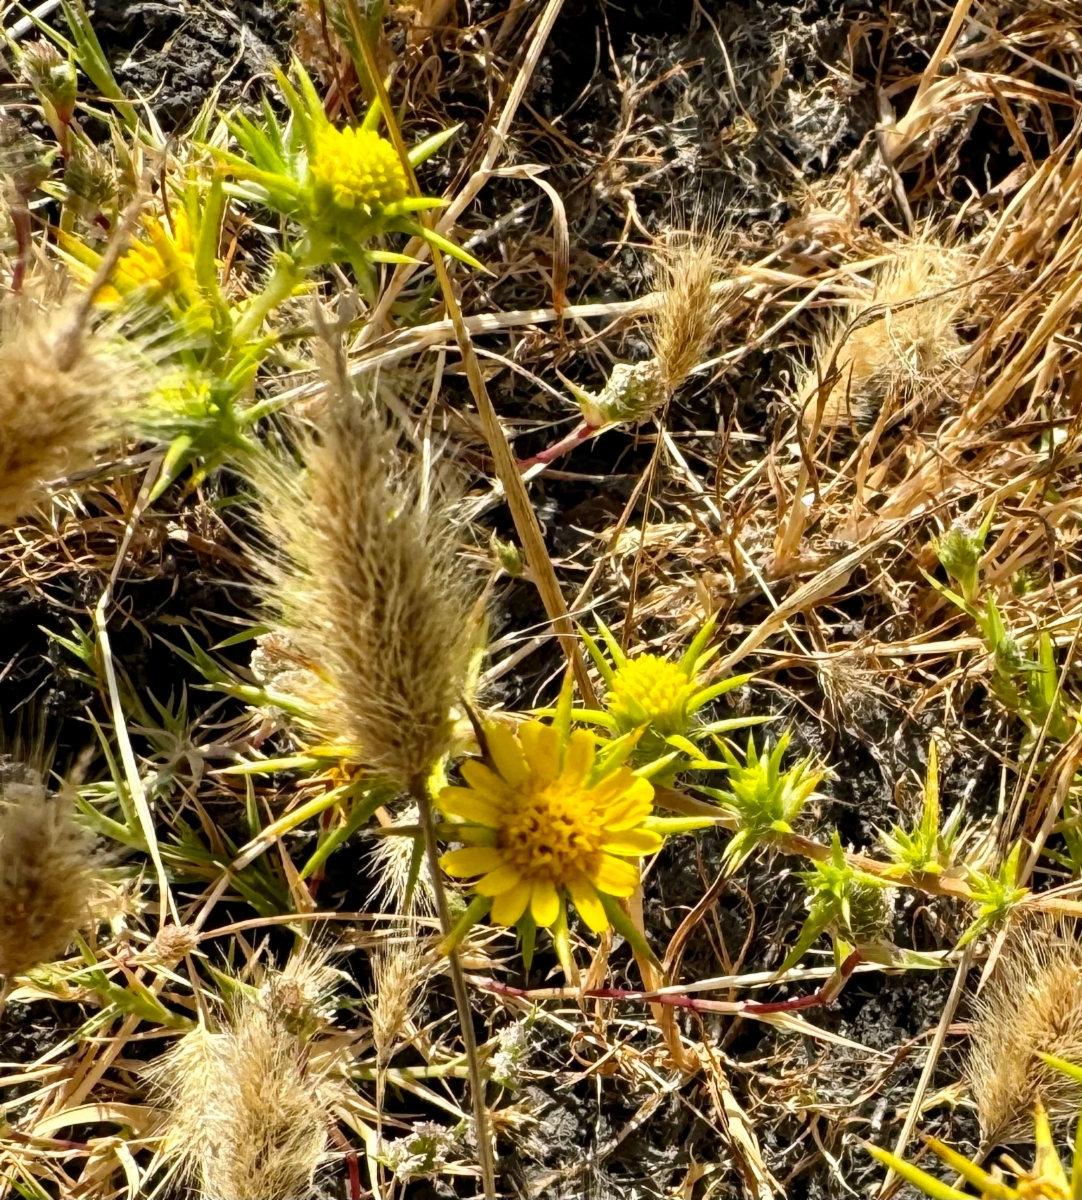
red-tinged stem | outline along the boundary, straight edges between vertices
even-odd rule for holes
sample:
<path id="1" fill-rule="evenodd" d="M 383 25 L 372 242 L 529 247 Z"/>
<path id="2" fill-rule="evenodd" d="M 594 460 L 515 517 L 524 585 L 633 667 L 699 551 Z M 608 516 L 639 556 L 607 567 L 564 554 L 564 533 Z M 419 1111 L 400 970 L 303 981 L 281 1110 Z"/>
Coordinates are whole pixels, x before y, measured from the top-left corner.
<path id="1" fill-rule="evenodd" d="M 496 994 L 536 1001 L 551 999 L 595 999 L 656 1004 L 694 1011 L 745 1015 L 754 1017 L 812 1009 L 829 1005 L 836 998 L 863 957 L 859 950 L 854 950 L 844 961 L 836 974 L 821 988 L 812 994 L 788 1000 L 771 1002 L 739 1001 L 712 1001 L 685 993 L 672 993 L 612 988 L 593 988 L 582 990 L 571 988 L 523 989 L 488 977 L 468 976 L 469 982 L 480 989 Z"/>
<path id="2" fill-rule="evenodd" d="M 9 197 L 9 208 L 16 245 L 16 258 L 12 273 L 11 290 L 16 294 L 21 292 L 25 277 L 31 245 L 31 219 L 29 206 L 25 196 L 19 191 Z"/>
<path id="3" fill-rule="evenodd" d="M 536 465 L 550 463 L 600 431 L 597 427 L 593 427 L 583 422 L 562 439 L 530 458 L 517 461 L 521 471 Z"/>

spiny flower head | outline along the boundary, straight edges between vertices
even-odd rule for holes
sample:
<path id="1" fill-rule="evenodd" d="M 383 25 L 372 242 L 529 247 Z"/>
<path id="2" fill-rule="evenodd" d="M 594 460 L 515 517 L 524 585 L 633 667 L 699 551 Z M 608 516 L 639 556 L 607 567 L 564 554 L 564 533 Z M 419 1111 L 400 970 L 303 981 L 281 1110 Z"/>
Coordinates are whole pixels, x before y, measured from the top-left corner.
<path id="1" fill-rule="evenodd" d="M 703 758 L 694 741 L 709 733 L 719 733 L 759 723 L 764 718 L 738 718 L 706 724 L 697 718 L 700 710 L 716 698 L 748 681 L 750 675 L 735 676 L 710 686 L 702 685 L 701 674 L 718 649 L 705 650 L 716 624 L 716 616 L 706 622 L 683 657 L 677 662 L 646 652 L 629 659 L 608 627 L 598 618 L 598 628 L 611 657 L 607 657 L 595 639 L 583 631 L 584 640 L 607 687 L 604 711 L 581 710 L 574 713 L 575 718 L 604 726 L 619 737 L 640 730 L 636 756 L 639 762 L 680 751 L 699 761 Z"/>
<path id="2" fill-rule="evenodd" d="M 337 216 L 374 218 L 389 207 L 404 200 L 409 195 L 409 185 L 404 168 L 391 142 L 371 129 L 339 128 L 329 127 L 317 133 L 315 154 L 309 164 L 315 201 L 320 211 L 333 211 Z"/>
<path id="3" fill-rule="evenodd" d="M 167 294 L 183 291 L 194 277 L 194 254 L 191 230 L 185 209 L 179 205 L 170 212 L 170 224 L 156 214 L 148 214 L 143 219 L 144 238 L 134 238 L 119 260 L 109 283 L 99 289 L 95 298 L 99 304 L 110 306 L 118 304 L 126 297 L 138 291 L 144 299 L 155 301 Z M 101 261 L 101 257 L 70 234 L 60 233 L 61 256 L 81 283 L 89 285 Z"/>
<path id="4" fill-rule="evenodd" d="M 720 803 L 720 807 L 738 821 L 738 828 L 726 849 L 725 856 L 736 868 L 762 840 L 770 841 L 773 835 L 792 833 L 793 826 L 808 803 L 819 797 L 816 788 L 828 773 L 809 756 L 783 771 L 781 765 L 790 741 L 790 734 L 783 734 L 772 748 L 765 745 L 761 751 L 756 748 L 753 735 L 749 735 L 746 752 L 742 762 L 719 737 L 715 740 L 728 772 L 726 789 L 699 788 Z"/>
<path id="5" fill-rule="evenodd" d="M 234 191 L 246 199 L 295 219 L 304 232 L 295 254 L 306 268 L 332 262 L 349 262 L 353 267 L 360 285 L 371 293 L 374 289 L 373 262 L 414 262 L 401 254 L 372 248 L 371 241 L 393 232 L 424 238 L 432 247 L 479 269 L 480 264 L 467 252 L 416 220 L 416 213 L 445 205 L 442 199 L 412 194 L 411 170 L 433 154 L 456 132 L 456 126 L 438 133 L 411 148 L 404 163 L 393 142 L 377 133 L 383 113 L 375 103 L 357 128 L 338 129 L 327 119 L 322 101 L 298 60 L 292 65 L 296 86 L 281 72 L 275 73 L 292 118 L 283 127 L 266 104 L 262 123 L 242 114 L 228 121 L 241 153 L 215 151 L 235 180 Z"/>
<path id="6" fill-rule="evenodd" d="M 664 839 L 651 815 L 654 787 L 626 764 L 634 738 L 608 743 L 599 755 L 596 736 L 585 730 L 570 731 L 570 689 L 566 687 L 556 722 L 529 721 L 514 732 L 502 722 L 488 722 L 484 731 L 490 765 L 474 758 L 460 765 L 466 787 L 444 787 L 437 800 L 438 807 L 453 823 L 443 826 L 444 837 L 464 845 L 445 854 L 440 862 L 449 875 L 460 878 L 481 877 L 474 885 L 475 895 L 491 903 L 491 920 L 502 926 L 519 925 L 529 937 L 536 926 L 566 930 L 566 900 L 570 898 L 586 925 L 596 933 L 609 928 L 618 909 L 614 900 L 631 896 L 639 883 L 638 859 L 659 849 Z"/>

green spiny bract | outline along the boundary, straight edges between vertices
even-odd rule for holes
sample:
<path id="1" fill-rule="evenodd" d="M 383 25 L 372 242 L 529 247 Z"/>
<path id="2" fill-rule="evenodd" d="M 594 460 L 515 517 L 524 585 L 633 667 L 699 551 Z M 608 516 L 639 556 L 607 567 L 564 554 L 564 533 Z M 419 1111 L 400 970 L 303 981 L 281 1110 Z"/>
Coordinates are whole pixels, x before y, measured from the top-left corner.
<path id="1" fill-rule="evenodd" d="M 294 219 L 304 232 L 294 254 L 306 268 L 333 262 L 349 262 L 362 289 L 371 296 L 376 285 L 372 264 L 414 262 L 402 254 L 374 248 L 370 243 L 392 232 L 424 238 L 432 247 L 479 269 L 482 265 L 464 250 L 416 220 L 417 213 L 444 206 L 444 199 L 412 195 L 409 175 L 392 142 L 378 134 L 382 111 L 374 103 L 358 128 L 337 129 L 326 117 L 320 97 L 299 61 L 292 64 L 297 87 L 279 70 L 275 76 L 292 116 L 283 128 L 265 99 L 262 123 L 240 113 L 228 121 L 241 153 L 215 152 L 236 181 L 232 189 L 238 196 Z M 456 126 L 433 135 L 409 150 L 408 158 L 411 170 L 438 151 L 458 130 Z"/>
<path id="2" fill-rule="evenodd" d="M 738 829 L 726 848 L 725 856 L 735 870 L 761 841 L 769 841 L 773 835 L 792 833 L 794 825 L 808 803 L 819 796 L 815 789 L 827 774 L 826 768 L 818 768 L 810 755 L 783 772 L 781 764 L 790 741 L 790 734 L 781 735 L 774 747 L 756 750 L 754 735 L 750 735 L 743 763 L 719 737 L 715 739 L 728 771 L 728 787 L 724 789 L 702 787 L 698 789 L 711 797 L 738 822 Z"/>

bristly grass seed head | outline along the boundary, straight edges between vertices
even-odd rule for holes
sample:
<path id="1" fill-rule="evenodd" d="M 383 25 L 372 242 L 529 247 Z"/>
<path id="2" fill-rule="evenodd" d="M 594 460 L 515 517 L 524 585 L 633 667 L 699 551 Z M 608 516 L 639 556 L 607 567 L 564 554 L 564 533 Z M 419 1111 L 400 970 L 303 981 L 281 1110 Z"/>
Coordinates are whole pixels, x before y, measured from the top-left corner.
<path id="1" fill-rule="evenodd" d="M 73 797 L 66 791 L 50 796 L 37 773 L 0 759 L 0 974 L 9 985 L 12 977 L 61 956 L 88 921 L 96 874 L 92 839 L 73 819 Z"/>
<path id="2" fill-rule="evenodd" d="M 1045 1053 L 1074 1062 L 1082 1062 L 1082 944 L 1068 926 L 1025 924 L 1014 930 L 1007 940 L 988 983 L 977 996 L 967 1072 L 985 1139 L 1012 1141 L 1029 1137 L 1028 1115 L 1039 1095 L 1055 1122 L 1076 1114 L 1082 1094 L 1078 1082 L 1049 1067 L 1040 1056 Z"/>
<path id="3" fill-rule="evenodd" d="M 332 1088 L 310 1066 L 305 1038 L 292 1031 L 274 999 L 247 991 L 241 992 L 223 1029 L 214 1033 L 201 1026 L 185 1035 L 147 1071 L 161 1103 L 168 1113 L 164 1151 L 205 1200 L 302 1200 L 312 1194 L 313 1178 L 326 1149 Z"/>
<path id="4" fill-rule="evenodd" d="M 964 349 L 957 326 L 966 303 L 965 274 L 968 259 L 964 252 L 926 237 L 888 247 L 889 259 L 878 269 L 873 297 L 853 303 L 819 342 L 813 366 L 798 389 L 805 427 L 815 424 L 818 408 L 822 406 L 820 425 L 828 427 L 855 421 L 859 428 L 873 422 L 885 406 L 932 401 L 936 389 L 959 364 Z M 820 376 L 829 370 L 837 375 L 830 384 Z"/>
<path id="5" fill-rule="evenodd" d="M 271 599 L 282 615 L 298 648 L 322 678 L 319 733 L 336 747 L 407 790 L 426 777 L 452 744 L 452 710 L 463 694 L 478 633 L 474 617 L 475 591 L 456 552 L 454 527 L 438 502 L 425 503 L 417 479 L 397 467 L 397 449 L 369 397 L 335 396 L 316 438 L 303 447 L 307 477 L 284 484 L 274 478 L 267 480 L 264 514 L 276 541 L 284 546 L 285 561 L 271 567 Z"/>
<path id="6" fill-rule="evenodd" d="M 124 355 L 110 341 L 90 335 L 73 339 L 66 310 L 45 311 L 28 300 L 8 298 L 0 309 L 0 525 L 10 524 L 48 498 L 47 483 L 91 466 L 96 453 L 116 431 L 127 387 Z"/>

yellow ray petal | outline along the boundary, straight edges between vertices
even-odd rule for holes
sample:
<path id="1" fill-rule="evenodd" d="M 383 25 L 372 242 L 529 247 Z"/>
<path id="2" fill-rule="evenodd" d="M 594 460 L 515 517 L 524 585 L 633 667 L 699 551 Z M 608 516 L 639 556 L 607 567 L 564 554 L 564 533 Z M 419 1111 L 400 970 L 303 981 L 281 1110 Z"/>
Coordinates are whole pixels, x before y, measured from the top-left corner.
<path id="1" fill-rule="evenodd" d="M 510 797 L 511 792 L 506 783 L 492 770 L 476 759 L 468 759 L 459 766 L 463 777 L 471 787 L 496 805 L 500 805 Z"/>
<path id="2" fill-rule="evenodd" d="M 531 900 L 531 911 L 537 926 L 543 928 L 548 928 L 556 921 L 560 910 L 558 893 L 553 883 L 549 880 L 538 880 L 533 885 Z"/>
<path id="3" fill-rule="evenodd" d="M 512 889 L 520 882 L 521 874 L 519 870 L 505 862 L 501 862 L 498 866 L 492 869 L 475 884 L 475 889 L 478 894 L 488 896 L 496 896 Z"/>
<path id="4" fill-rule="evenodd" d="M 654 853 L 661 848 L 663 841 L 661 835 L 652 830 L 633 828 L 621 831 L 606 832 L 601 843 L 602 848 L 614 854 L 636 856 Z"/>
<path id="5" fill-rule="evenodd" d="M 609 921 L 595 889 L 586 877 L 581 873 L 570 881 L 568 887 L 573 903 L 583 921 L 592 932 L 600 934 L 609 928 Z"/>
<path id="6" fill-rule="evenodd" d="M 568 744 L 563 772 L 560 777 L 561 783 L 569 788 L 580 786 L 588 776 L 593 767 L 595 759 L 595 738 L 589 731 L 578 729 L 571 733 Z"/>
<path id="7" fill-rule="evenodd" d="M 554 727 L 535 721 L 527 723 L 520 727 L 519 740 L 532 774 L 541 782 L 554 782 L 559 772 L 559 735 Z"/>
<path id="8" fill-rule="evenodd" d="M 521 881 L 510 889 L 496 896 L 490 914 L 490 919 L 496 924 L 506 926 L 513 926 L 523 914 L 530 899 L 531 885 L 528 881 Z"/>
<path id="9" fill-rule="evenodd" d="M 442 789 L 437 800 L 437 806 L 445 815 L 496 828 L 500 820 L 499 811 L 491 801 L 480 793 L 469 788 L 449 786 Z"/>
<path id="10" fill-rule="evenodd" d="M 597 806 L 606 805 L 618 800 L 630 789 L 634 781 L 634 775 L 630 768 L 622 766 L 599 782 L 586 793 Z"/>
<path id="11" fill-rule="evenodd" d="M 627 898 L 633 894 L 638 884 L 639 874 L 637 865 L 615 857 L 607 853 L 603 853 L 598 856 L 597 863 L 587 873 L 590 880 L 599 891 L 621 898 Z"/>
<path id="12" fill-rule="evenodd" d="M 605 805 L 599 806 L 599 821 L 606 829 L 615 830 L 627 829 L 640 823 L 652 811 L 653 791 L 652 785 L 646 779 L 637 779 L 630 783 L 625 794 Z"/>
<path id="13" fill-rule="evenodd" d="M 455 878 L 465 878 L 490 872 L 504 864 L 502 852 L 493 847 L 466 847 L 445 853 L 440 860 L 441 867 L 449 875 Z"/>
<path id="14" fill-rule="evenodd" d="M 520 745 L 509 726 L 501 722 L 493 722 L 485 726 L 485 734 L 488 750 L 498 772 L 511 788 L 519 787 L 529 777 L 529 770 Z"/>

